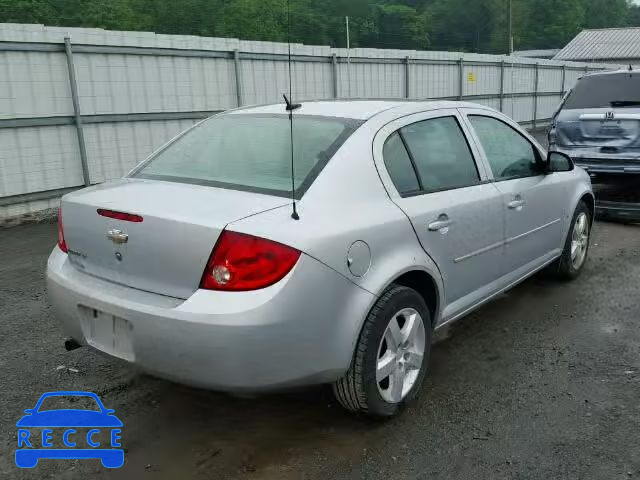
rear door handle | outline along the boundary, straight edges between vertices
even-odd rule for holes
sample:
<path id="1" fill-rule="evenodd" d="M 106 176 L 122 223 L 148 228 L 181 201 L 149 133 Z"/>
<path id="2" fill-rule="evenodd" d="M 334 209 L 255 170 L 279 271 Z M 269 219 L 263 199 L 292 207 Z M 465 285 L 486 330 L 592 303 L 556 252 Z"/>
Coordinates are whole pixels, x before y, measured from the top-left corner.
<path id="1" fill-rule="evenodd" d="M 508 203 L 508 208 L 510 209 L 514 209 L 521 210 L 522 208 L 525 204 L 525 202 L 520 194 L 515 194 L 513 198 L 513 200 Z"/>
<path id="2" fill-rule="evenodd" d="M 437 218 L 439 219 L 433 222 L 428 225 L 428 231 L 441 231 L 450 227 L 453 223 L 446 214 L 442 214 Z"/>

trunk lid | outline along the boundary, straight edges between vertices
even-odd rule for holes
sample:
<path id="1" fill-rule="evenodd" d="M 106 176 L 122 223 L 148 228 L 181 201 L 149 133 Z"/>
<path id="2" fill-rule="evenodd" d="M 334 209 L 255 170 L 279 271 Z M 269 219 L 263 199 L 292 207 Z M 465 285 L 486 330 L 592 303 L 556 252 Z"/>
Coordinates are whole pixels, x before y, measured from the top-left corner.
<path id="1" fill-rule="evenodd" d="M 567 110 L 561 112 L 556 119 L 557 141 L 559 145 L 575 147 L 595 147 L 601 149 L 603 153 L 618 153 L 623 152 L 627 149 L 640 149 L 640 109 L 620 108 L 603 109 Z"/>
<path id="2" fill-rule="evenodd" d="M 554 120 L 556 131 L 556 143 L 561 146 L 584 148 L 591 152 L 609 154 L 626 153 L 625 150 L 639 148 L 640 124 L 640 73 L 635 70 L 594 73 L 581 77 L 562 103 L 560 112 Z"/>
<path id="3" fill-rule="evenodd" d="M 64 197 L 62 203 L 62 213 L 65 237 L 69 250 L 69 258 L 73 265 L 80 270 L 100 278 L 147 291 L 178 298 L 187 298 L 197 289 L 210 254 L 222 230 L 230 222 L 287 204 L 287 199 L 268 195 L 204 186 L 127 178 L 75 192 Z M 114 219 L 99 215 L 97 209 L 104 209 L 143 216 L 143 221 L 138 223 Z M 116 243 L 106 235 L 116 230 L 127 236 L 126 243 Z"/>

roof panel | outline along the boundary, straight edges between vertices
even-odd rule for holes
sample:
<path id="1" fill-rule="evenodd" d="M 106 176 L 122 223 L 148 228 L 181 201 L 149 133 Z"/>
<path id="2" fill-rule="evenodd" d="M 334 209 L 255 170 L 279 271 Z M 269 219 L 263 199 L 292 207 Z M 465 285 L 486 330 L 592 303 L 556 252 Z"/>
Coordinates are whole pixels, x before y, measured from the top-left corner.
<path id="1" fill-rule="evenodd" d="M 606 59 L 616 60 L 631 59 L 636 59 L 640 58 L 640 28 L 609 28 L 611 29 L 584 30 L 580 33 L 553 58 L 556 60 L 574 60 L 578 61 L 583 60 Z"/>
<path id="2" fill-rule="evenodd" d="M 378 113 L 387 109 L 398 106 L 401 102 L 391 101 L 339 101 L 308 101 L 302 102 L 301 108 L 295 112 L 299 114 L 309 115 L 332 116 L 365 120 Z M 284 102 L 280 104 L 275 104 L 240 108 L 229 113 L 247 113 L 258 114 L 265 113 L 269 114 L 286 113 Z"/>
<path id="3" fill-rule="evenodd" d="M 309 115 L 328 116 L 363 120 L 367 120 L 383 111 L 404 106 L 411 106 L 417 111 L 425 111 L 446 108 L 455 108 L 465 106 L 477 107 L 477 105 L 464 102 L 435 100 L 431 101 L 414 101 L 408 100 L 388 101 L 366 100 L 324 100 L 320 101 L 303 101 L 300 109 L 296 110 L 297 115 Z M 244 107 L 226 112 L 230 114 L 286 114 L 284 103 L 259 106 Z"/>

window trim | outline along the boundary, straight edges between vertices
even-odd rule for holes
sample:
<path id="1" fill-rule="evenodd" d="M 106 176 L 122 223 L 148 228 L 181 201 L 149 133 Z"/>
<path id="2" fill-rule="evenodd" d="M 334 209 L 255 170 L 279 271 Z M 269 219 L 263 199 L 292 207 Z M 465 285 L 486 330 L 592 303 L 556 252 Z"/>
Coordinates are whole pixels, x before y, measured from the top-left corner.
<path id="1" fill-rule="evenodd" d="M 400 126 L 387 135 L 383 142 L 382 163 L 392 184 L 401 198 L 409 198 L 424 195 L 462 189 L 490 183 L 490 179 L 483 179 L 479 163 L 467 133 L 456 112 L 451 112 L 450 114 L 440 115 L 424 118 L 407 123 Z M 446 118 L 451 118 L 455 121 L 468 149 L 471 158 L 477 175 L 477 182 L 469 184 L 450 187 L 445 187 L 434 189 L 425 189 L 423 184 L 422 177 L 418 170 L 414 155 L 409 147 L 402 130 L 407 127 L 419 123 Z M 389 138 L 396 133 L 398 134 L 410 160 L 413 170 L 418 182 L 419 190 L 407 192 L 400 192 L 391 176 L 384 160 L 384 146 Z"/>
<path id="2" fill-rule="evenodd" d="M 418 170 L 415 160 L 415 158 L 408 145 L 405 137 L 402 131 L 403 127 L 402 127 L 397 130 L 393 134 L 397 133 L 407 154 L 411 164 L 414 174 L 416 177 L 418 185 L 418 191 L 420 192 L 424 191 L 424 187 L 423 183 L 422 178 Z M 384 156 L 384 149 L 383 154 Z"/>
<path id="3" fill-rule="evenodd" d="M 523 134 L 507 122 L 500 118 L 492 115 L 466 111 L 464 114 L 466 116 L 469 126 L 472 130 L 473 134 L 477 140 L 478 146 L 481 150 L 492 177 L 491 182 L 496 183 L 521 179 L 534 178 L 545 175 L 544 170 L 544 160 L 541 153 L 534 143 L 533 143 Z M 528 143 L 532 149 L 536 158 L 536 163 L 541 167 L 541 171 L 534 175 L 503 177 L 505 178 L 497 177 L 493 170 L 492 166 L 483 144 L 472 122 L 472 117 L 480 117 L 492 119 L 506 126 Z"/>

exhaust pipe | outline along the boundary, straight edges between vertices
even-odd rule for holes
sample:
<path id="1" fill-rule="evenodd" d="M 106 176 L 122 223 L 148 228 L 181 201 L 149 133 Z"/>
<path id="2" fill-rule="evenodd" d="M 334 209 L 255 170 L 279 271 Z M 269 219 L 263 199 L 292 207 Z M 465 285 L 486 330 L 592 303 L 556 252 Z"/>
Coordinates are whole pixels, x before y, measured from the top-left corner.
<path id="1" fill-rule="evenodd" d="M 67 351 L 71 351 L 81 347 L 82 345 L 72 338 L 69 338 L 65 340 L 64 344 L 65 348 Z"/>

